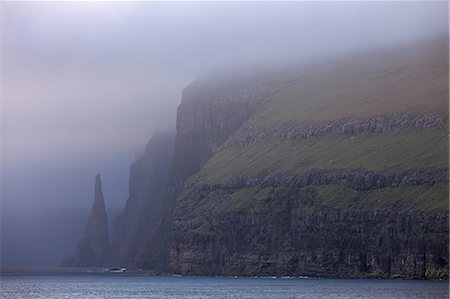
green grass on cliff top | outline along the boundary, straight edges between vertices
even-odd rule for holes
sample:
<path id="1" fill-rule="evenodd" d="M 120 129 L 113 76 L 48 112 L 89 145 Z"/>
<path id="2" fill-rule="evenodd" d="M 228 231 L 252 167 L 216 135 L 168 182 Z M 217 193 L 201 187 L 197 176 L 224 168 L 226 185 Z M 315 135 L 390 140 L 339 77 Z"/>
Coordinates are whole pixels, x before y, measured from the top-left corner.
<path id="1" fill-rule="evenodd" d="M 448 114 L 448 44 L 435 43 L 396 50 L 386 53 L 377 53 L 346 60 L 339 64 L 314 68 L 301 74 L 292 73 L 282 84 L 282 90 L 259 105 L 253 115 L 244 126 L 253 125 L 257 126 L 275 122 L 292 121 L 303 123 L 327 121 L 348 117 L 366 117 L 397 112 L 424 112 L 439 111 Z M 209 183 L 226 181 L 234 172 L 252 175 L 263 175 L 273 171 L 285 171 L 292 174 L 301 173 L 310 169 L 344 169 L 363 168 L 396 172 L 412 168 L 433 167 L 448 167 L 448 129 L 396 133 L 374 136 L 362 135 L 351 137 L 329 135 L 322 138 L 295 141 L 283 140 L 264 141 L 245 147 L 225 145 L 204 166 L 196 176 Z"/>
<path id="2" fill-rule="evenodd" d="M 449 207 L 449 191 L 447 183 L 439 183 L 432 186 L 402 186 L 394 188 L 388 188 L 365 191 L 358 191 L 339 185 L 327 185 L 315 186 L 321 197 L 325 199 L 328 204 L 337 208 L 345 208 L 350 206 L 362 208 L 377 207 L 383 208 L 388 204 L 399 204 L 403 210 L 408 209 L 427 211 L 447 211 Z"/>
<path id="3" fill-rule="evenodd" d="M 439 167 L 448 167 L 448 136 L 446 130 L 422 130 L 424 131 L 371 136 L 363 135 L 351 137 L 346 137 L 331 135 L 319 139 L 297 140 L 275 140 L 262 142 L 248 146 L 224 147 L 205 164 L 199 173 L 191 177 L 191 182 L 213 183 L 226 182 L 233 174 L 238 173 L 255 176 L 264 176 L 271 172 L 286 172 L 292 175 L 300 174 L 312 169 L 350 169 L 363 168 L 371 170 L 380 170 L 390 172 L 397 172 L 414 168 Z"/>
<path id="4" fill-rule="evenodd" d="M 399 112 L 418 113 L 439 111 L 448 115 L 448 46 L 446 42 L 439 45 L 422 45 L 372 56 L 348 59 L 344 62 L 294 73 L 282 79 L 278 78 L 281 88 L 277 93 L 259 103 L 254 114 L 243 126 L 263 126 L 268 124 L 289 121 L 304 123 L 325 122 L 343 118 L 354 117 L 362 118 Z M 272 172 L 285 172 L 292 175 L 300 174 L 312 169 L 354 169 L 358 168 L 395 172 L 416 168 L 447 167 L 449 162 L 448 128 L 410 132 L 393 133 L 381 135 L 359 135 L 351 137 L 330 135 L 321 138 L 304 140 L 275 140 L 264 141 L 248 146 L 233 146 L 229 143 L 221 147 L 216 153 L 188 183 L 216 183 L 225 182 L 235 173 L 257 176 L 264 176 Z M 372 205 L 388 200 L 404 200 L 425 210 L 448 209 L 448 182 L 431 187 L 423 186 L 414 186 L 360 192 L 361 202 Z M 354 190 L 341 186 L 316 186 L 326 200 L 339 202 L 345 205 L 353 204 Z M 220 209 L 246 208 L 252 202 L 248 199 L 259 198 L 261 191 L 246 188 L 233 195 Z"/>
<path id="5" fill-rule="evenodd" d="M 413 48 L 388 54 L 379 53 L 353 59 L 346 59 L 340 64 L 327 67 L 322 67 L 294 75 L 286 79 L 284 88 L 259 106 L 255 114 L 247 124 L 252 125 L 261 125 L 274 122 L 293 121 L 307 123 L 332 120 L 349 117 L 366 117 L 397 112 L 420 112 L 441 111 L 448 114 L 448 93 L 449 89 L 448 58 L 447 45 L 439 45 L 435 47 L 421 45 Z"/>

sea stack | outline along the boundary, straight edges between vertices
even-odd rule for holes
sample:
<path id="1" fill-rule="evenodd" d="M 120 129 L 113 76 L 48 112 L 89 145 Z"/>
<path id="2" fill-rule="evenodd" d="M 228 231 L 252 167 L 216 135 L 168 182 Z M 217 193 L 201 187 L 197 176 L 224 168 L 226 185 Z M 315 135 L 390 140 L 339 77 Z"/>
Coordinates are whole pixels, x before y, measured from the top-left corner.
<path id="1" fill-rule="evenodd" d="M 109 243 L 107 221 L 107 217 L 104 198 L 102 190 L 100 174 L 97 174 L 95 181 L 95 195 L 93 204 L 90 215 L 87 221 L 83 238 L 77 243 L 77 251 L 75 261 L 75 266 L 100 266 L 106 262 Z"/>

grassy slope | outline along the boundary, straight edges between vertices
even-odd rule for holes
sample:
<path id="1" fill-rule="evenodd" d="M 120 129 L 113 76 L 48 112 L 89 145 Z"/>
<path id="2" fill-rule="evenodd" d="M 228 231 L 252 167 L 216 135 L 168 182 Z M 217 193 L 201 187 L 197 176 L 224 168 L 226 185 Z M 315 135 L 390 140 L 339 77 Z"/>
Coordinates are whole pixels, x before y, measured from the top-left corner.
<path id="1" fill-rule="evenodd" d="M 373 54 L 367 57 L 359 57 L 352 60 L 347 59 L 339 65 L 319 69 L 296 75 L 291 75 L 285 88 L 263 104 L 250 121 L 249 125 L 256 125 L 289 120 L 307 123 L 337 119 L 347 117 L 367 117 L 386 113 L 405 112 L 448 111 L 448 51 L 445 45 L 438 44 L 422 45 L 412 49 L 396 52 Z"/>
<path id="2" fill-rule="evenodd" d="M 439 111 L 448 112 L 448 52 L 446 45 L 421 46 L 407 51 L 391 51 L 390 53 L 358 58 L 353 61 L 346 61 L 339 66 L 314 70 L 307 73 L 292 75 L 284 81 L 285 88 L 259 106 L 256 112 L 246 125 L 257 126 L 275 122 L 290 121 L 305 123 L 331 120 L 347 117 L 363 117 L 396 112 L 416 112 Z M 253 175 L 264 175 L 271 171 L 285 171 L 292 174 L 301 173 L 310 169 L 366 168 L 372 170 L 381 170 L 396 172 L 411 168 L 432 167 L 448 167 L 448 129 L 441 130 L 425 130 L 418 132 L 406 132 L 374 136 L 363 135 L 354 137 L 334 136 L 330 135 L 323 138 L 297 141 L 278 140 L 266 141 L 246 147 L 232 147 L 228 144 L 222 147 L 190 181 L 206 183 L 222 182 L 228 179 L 230 175 L 237 172 Z M 409 198 L 429 211 L 429 206 L 440 208 L 448 208 L 448 183 L 430 190 L 423 187 L 406 187 L 390 193 L 392 198 Z M 350 195 L 344 187 L 329 187 L 323 186 L 324 198 L 341 198 L 342 203 L 347 203 Z M 382 194 L 377 191 L 371 191 L 361 197 L 367 202 L 375 204 Z M 235 201 L 242 197 L 245 201 L 251 199 L 246 190 Z"/>
<path id="3" fill-rule="evenodd" d="M 315 189 L 322 200 L 322 204 L 328 206 L 338 208 L 344 208 L 350 206 L 356 208 L 379 207 L 383 207 L 395 205 L 404 209 L 409 209 L 413 210 L 418 209 L 429 211 L 441 210 L 448 209 L 448 200 L 444 200 L 448 195 L 448 185 L 444 183 L 440 183 L 432 186 L 416 186 L 382 189 L 371 191 L 358 191 L 339 185 L 310 186 L 306 188 Z M 265 205 L 264 203 L 268 201 L 273 193 L 273 188 L 269 187 L 265 188 L 250 187 L 241 189 L 230 196 L 225 200 L 220 201 L 214 208 L 213 213 L 233 212 L 252 209 L 256 211 Z"/>
<path id="4" fill-rule="evenodd" d="M 448 134 L 443 130 L 430 130 L 413 133 L 403 133 L 386 135 L 345 137 L 339 136 L 327 136 L 323 138 L 297 141 L 288 141 L 274 140 L 251 145 L 246 147 L 225 147 L 212 157 L 195 177 L 200 178 L 203 183 L 224 182 L 232 175 L 238 172 L 248 175 L 264 175 L 271 171 L 281 171 L 293 174 L 299 174 L 312 169 L 350 169 L 361 168 L 397 172 L 411 168 L 438 167 L 448 167 Z"/>
<path id="5" fill-rule="evenodd" d="M 404 186 L 396 188 L 389 188 L 370 191 L 358 191 L 342 186 L 333 185 L 319 186 L 315 187 L 319 192 L 320 196 L 325 199 L 330 206 L 339 207 L 343 207 L 351 205 L 362 208 L 375 206 L 382 207 L 390 204 L 397 203 L 403 205 L 402 209 L 414 209 L 419 208 L 426 211 L 443 210 L 448 210 L 449 205 L 448 198 L 448 184 L 444 183 L 439 183 L 432 186 Z"/>

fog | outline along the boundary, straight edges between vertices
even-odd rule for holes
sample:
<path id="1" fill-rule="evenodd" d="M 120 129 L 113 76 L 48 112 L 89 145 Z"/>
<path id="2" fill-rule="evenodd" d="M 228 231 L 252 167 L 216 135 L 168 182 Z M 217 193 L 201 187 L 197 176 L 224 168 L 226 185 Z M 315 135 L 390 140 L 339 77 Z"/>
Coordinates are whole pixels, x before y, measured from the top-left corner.
<path id="1" fill-rule="evenodd" d="M 262 65 L 266 68 L 289 62 L 313 63 L 371 49 L 423 40 L 448 33 L 447 2 L 286 2 L 282 3 L 260 2 L 164 2 L 1 2 L 1 88 L 2 146 L 1 167 L 2 267 L 18 267 L 52 266 L 75 250 L 75 241 L 79 239 L 93 199 L 94 176 L 99 172 L 102 176 L 104 192 L 110 219 L 122 208 L 127 198 L 129 167 L 135 156 L 144 146 L 155 130 L 175 127 L 176 108 L 180 101 L 182 89 L 199 75 L 224 68 Z"/>

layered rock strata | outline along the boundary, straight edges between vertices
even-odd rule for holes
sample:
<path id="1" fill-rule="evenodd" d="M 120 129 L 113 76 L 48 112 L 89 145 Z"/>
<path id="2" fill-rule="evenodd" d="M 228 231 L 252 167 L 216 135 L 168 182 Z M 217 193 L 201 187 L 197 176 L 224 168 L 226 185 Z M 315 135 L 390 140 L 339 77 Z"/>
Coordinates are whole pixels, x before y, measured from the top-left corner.
<path id="1" fill-rule="evenodd" d="M 133 164 L 130 174 L 130 194 L 125 210 L 114 222 L 113 243 L 114 261 L 125 266 L 148 268 L 163 273 L 169 272 L 187 275 L 300 275 L 344 277 L 448 278 L 448 42 L 437 57 L 434 51 L 396 54 L 389 59 L 372 58 L 335 69 L 326 68 L 282 77 L 250 80 L 237 77 L 230 80 L 197 80 L 185 89 L 177 114 L 176 134 L 171 143 L 153 137 L 143 156 Z M 358 161 L 350 166 L 353 155 Z"/>
<path id="2" fill-rule="evenodd" d="M 449 178 L 449 172 L 448 168 L 429 168 L 427 169 L 412 169 L 398 173 L 392 173 L 380 171 L 373 171 L 361 169 L 353 170 L 318 170 L 308 171 L 304 174 L 292 176 L 281 173 L 274 173 L 264 177 L 256 177 L 245 175 L 235 174 L 224 184 L 201 184 L 195 185 L 194 190 L 199 191 L 223 189 L 230 189 L 256 187 L 275 187 L 300 188 L 312 185 L 326 185 L 335 184 L 342 185 L 357 190 L 370 190 L 390 187 L 409 186 L 426 185 L 431 186 L 440 182 L 448 182 Z"/>
<path id="3" fill-rule="evenodd" d="M 442 112 L 421 113 L 399 113 L 388 115 L 379 115 L 368 118 L 348 118 L 335 120 L 328 122 L 322 122 L 310 124 L 304 124 L 293 122 L 287 122 L 272 124 L 264 126 L 244 126 L 232 139 L 230 144 L 244 146 L 267 140 L 277 139 L 292 140 L 298 140 L 315 138 L 319 138 L 329 134 L 333 134 L 346 136 L 350 136 L 362 134 L 375 135 L 403 132 L 410 132 L 428 129 L 448 128 L 448 118 L 446 114 Z"/>
<path id="4" fill-rule="evenodd" d="M 363 194 L 354 194 L 349 204 L 341 205 L 348 199 L 338 195 L 332 200 L 333 194 L 322 194 L 321 189 L 311 186 L 303 188 L 265 188 L 257 190 L 246 188 L 191 193 L 180 200 L 174 225 L 172 242 L 170 248 L 170 267 L 173 272 L 185 275 L 237 275 L 252 276 L 257 275 L 347 277 L 368 277 L 439 278 L 448 276 L 448 212 L 425 212 L 415 209 L 411 202 L 400 201 L 401 197 L 384 193 L 378 197 L 376 206 L 369 206 Z M 229 204 L 239 194 L 247 194 L 247 203 L 236 202 Z M 196 208 L 192 208 L 192 200 L 198 203 Z"/>

